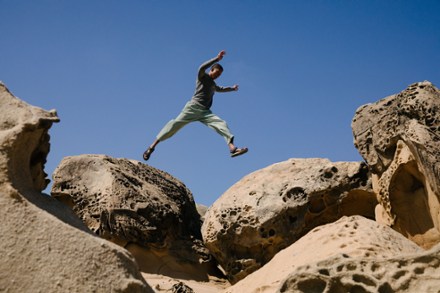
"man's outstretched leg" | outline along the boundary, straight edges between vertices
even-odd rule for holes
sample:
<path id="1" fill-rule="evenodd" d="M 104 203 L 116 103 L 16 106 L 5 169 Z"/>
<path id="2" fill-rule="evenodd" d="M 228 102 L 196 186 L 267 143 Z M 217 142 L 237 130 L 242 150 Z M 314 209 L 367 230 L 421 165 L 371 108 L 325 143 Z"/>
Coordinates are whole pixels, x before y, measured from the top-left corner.
<path id="1" fill-rule="evenodd" d="M 188 102 L 182 110 L 180 114 L 174 119 L 170 120 L 162 129 L 157 136 L 156 139 L 144 153 L 142 158 L 147 161 L 150 157 L 150 156 L 154 151 L 156 146 L 161 142 L 171 137 L 187 124 L 194 121 L 198 120 L 200 116 L 198 112 L 193 103 Z"/>
<path id="2" fill-rule="evenodd" d="M 199 121 L 201 122 L 210 128 L 214 130 L 223 137 L 226 141 L 228 145 L 231 155 L 231 157 L 235 157 L 243 154 L 247 152 L 249 148 L 243 147 L 245 148 L 237 148 L 234 144 L 234 137 L 232 133 L 231 133 L 227 124 L 224 120 L 210 111 L 209 113 L 205 113 L 204 117 Z"/>

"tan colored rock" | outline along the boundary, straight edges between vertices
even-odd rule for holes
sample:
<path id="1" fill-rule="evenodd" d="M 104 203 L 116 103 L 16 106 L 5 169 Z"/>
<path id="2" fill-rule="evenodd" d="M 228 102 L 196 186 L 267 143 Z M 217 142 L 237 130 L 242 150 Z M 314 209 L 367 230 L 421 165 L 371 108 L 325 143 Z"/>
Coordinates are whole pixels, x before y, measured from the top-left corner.
<path id="1" fill-rule="evenodd" d="M 154 288 L 155 292 L 162 292 L 167 293 L 171 292 L 178 293 L 185 293 L 184 289 L 193 290 L 188 292 L 201 293 L 221 293 L 231 285 L 224 279 L 213 278 L 208 282 L 202 281 L 198 281 L 186 279 L 179 279 L 173 278 L 160 274 L 152 274 L 142 273 L 142 274 L 149 284 Z"/>
<path id="2" fill-rule="evenodd" d="M 89 228 L 97 234 L 126 248 L 134 255 L 142 272 L 166 275 L 175 278 L 202 280 L 208 281 L 210 274 L 220 274 L 217 265 L 203 244 L 200 230 L 201 222 L 191 193 L 182 182 L 167 173 L 142 163 L 125 159 L 117 159 L 102 155 L 83 155 L 64 158 L 53 174 L 52 196 L 68 203 Z"/>
<path id="3" fill-rule="evenodd" d="M 383 99 L 375 103 L 362 106 L 357 111 L 353 119 L 352 126 L 355 145 L 370 167 L 373 174 L 373 187 L 378 197 L 379 205 L 376 210 L 376 217 L 379 222 L 389 225 L 422 247 L 429 248 L 440 242 L 440 166 L 439 162 L 440 154 L 440 91 L 429 82 L 420 82 L 412 85 L 402 92 Z"/>
<path id="4" fill-rule="evenodd" d="M 418 253 L 395 256 L 391 258 L 374 260 L 370 259 L 363 260 L 353 259 L 347 259 L 343 256 L 338 256 L 316 264 L 311 266 L 308 265 L 298 268 L 297 272 L 292 273 L 281 285 L 278 290 L 280 292 L 317 292 L 317 288 L 321 292 L 364 292 L 368 293 L 385 292 L 438 292 L 440 285 L 440 256 L 440 246 L 438 245 L 429 251 Z"/>
<path id="5" fill-rule="evenodd" d="M 415 244 L 390 228 L 359 216 L 342 217 L 336 222 L 318 227 L 287 248 L 278 253 L 269 263 L 233 286 L 225 290 L 225 293 L 238 293 L 245 292 L 249 293 L 298 292 L 395 292 L 437 292 L 440 287 L 440 245 L 430 251 L 426 252 Z"/>
<path id="6" fill-rule="evenodd" d="M 29 105 L 12 95 L 3 83 L 0 82 L 0 106 L 1 118 L 0 116 L 1 146 L 3 158 L 0 167 L 0 172 L 6 176 L 0 178 L 0 183 L 20 182 L 16 188 L 20 188 L 20 191 L 33 190 L 43 191 L 49 182 L 44 171 L 44 165 L 50 149 L 48 130 L 54 122 L 59 122 L 55 109 L 49 112 L 37 107 Z"/>
<path id="7" fill-rule="evenodd" d="M 278 163 L 257 171 L 243 178 L 223 194 L 208 210 L 202 228 L 202 232 L 206 245 L 227 273 L 230 280 L 234 283 L 258 269 L 266 263 L 281 250 L 289 246 L 312 229 L 320 225 L 335 221 L 345 215 L 363 215 L 374 219 L 374 208 L 377 203 L 375 195 L 372 193 L 368 170 L 364 164 L 357 162 L 341 162 L 333 163 L 326 159 L 291 159 L 284 162 Z"/>
<path id="8" fill-rule="evenodd" d="M 0 83 L 0 256 L 0 292 L 153 292 L 142 277 L 132 256 L 125 250 L 105 240 L 94 236 L 69 209 L 55 199 L 41 193 L 48 183 L 43 169 L 49 149 L 49 138 L 48 131 L 52 123 L 60 121 L 54 110 L 49 112 L 28 104 L 13 96 L 4 85 Z"/>
<path id="9" fill-rule="evenodd" d="M 204 205 L 198 204 L 196 204 L 196 207 L 199 214 L 201 218 L 202 224 L 204 220 L 204 217 L 208 209 L 208 207 Z"/>

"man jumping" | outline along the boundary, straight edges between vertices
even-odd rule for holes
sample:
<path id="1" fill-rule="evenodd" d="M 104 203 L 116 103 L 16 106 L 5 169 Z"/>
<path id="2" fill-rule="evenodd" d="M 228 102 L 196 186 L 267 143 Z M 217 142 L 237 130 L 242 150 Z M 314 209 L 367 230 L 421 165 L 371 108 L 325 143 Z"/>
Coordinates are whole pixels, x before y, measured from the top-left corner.
<path id="1" fill-rule="evenodd" d="M 223 73 L 223 67 L 216 62 L 222 60 L 226 52 L 221 50 L 216 57 L 202 64 L 199 68 L 196 84 L 195 92 L 191 100 L 185 106 L 181 112 L 176 118 L 169 121 L 158 134 L 155 141 L 148 148 L 143 155 L 143 160 L 148 160 L 158 144 L 163 141 L 171 137 L 184 126 L 191 122 L 199 121 L 214 130 L 225 139 L 230 151 L 231 157 L 235 157 L 243 154 L 247 152 L 249 148 L 238 148 L 233 144 L 234 138 L 225 121 L 210 111 L 213 101 L 213 96 L 215 92 L 229 92 L 238 90 L 238 84 L 231 87 L 223 87 L 216 85 L 215 80 Z M 209 73 L 205 71 L 211 66 Z"/>

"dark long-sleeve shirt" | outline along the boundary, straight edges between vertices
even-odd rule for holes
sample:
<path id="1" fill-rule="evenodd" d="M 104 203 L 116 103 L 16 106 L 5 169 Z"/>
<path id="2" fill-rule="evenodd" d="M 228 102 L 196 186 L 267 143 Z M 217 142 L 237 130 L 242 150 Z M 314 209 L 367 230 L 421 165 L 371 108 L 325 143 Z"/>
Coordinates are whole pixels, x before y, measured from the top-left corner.
<path id="1" fill-rule="evenodd" d="M 225 92 L 234 91 L 234 87 L 224 87 L 218 86 L 215 82 L 206 72 L 207 69 L 215 63 L 219 61 L 217 57 L 203 63 L 199 68 L 196 84 L 196 90 L 191 100 L 203 106 L 208 109 L 212 106 L 214 93 L 217 92 Z"/>

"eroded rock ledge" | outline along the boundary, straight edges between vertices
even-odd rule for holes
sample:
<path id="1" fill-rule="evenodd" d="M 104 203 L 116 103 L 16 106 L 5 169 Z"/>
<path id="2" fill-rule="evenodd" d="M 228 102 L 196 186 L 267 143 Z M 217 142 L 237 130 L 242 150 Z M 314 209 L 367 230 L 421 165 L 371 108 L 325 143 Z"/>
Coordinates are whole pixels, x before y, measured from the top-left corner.
<path id="1" fill-rule="evenodd" d="M 1 144 L 3 159 L 0 166 L 0 172 L 2 172 L 1 183 L 10 183 L 17 189 L 21 191 L 32 190 L 40 192 L 45 189 L 49 181 L 47 175 L 44 171 L 44 167 L 50 147 L 48 131 L 54 122 L 60 122 L 55 110 L 49 112 L 37 107 L 32 106 L 13 96 L 6 86 L 0 82 L 0 128 L 2 139 Z"/>
<path id="2" fill-rule="evenodd" d="M 0 83 L 0 255 L 0 291 L 13 292 L 153 292 L 142 277 L 132 256 L 126 251 L 111 243 L 92 234 L 71 211 L 58 201 L 41 193 L 48 183 L 43 169 L 49 149 L 49 138 L 48 131 L 53 123 L 59 121 L 55 111 L 47 111 L 30 105 L 13 96 L 6 86 Z"/>
<path id="3" fill-rule="evenodd" d="M 248 175 L 238 182 L 228 190 L 209 208 L 202 228 L 202 232 L 206 245 L 226 271 L 231 282 L 235 283 L 261 267 L 282 249 L 286 248 L 315 227 L 335 221 L 345 215 L 361 215 L 374 219 L 374 209 L 377 203 L 376 198 L 372 191 L 368 168 L 361 162 L 331 162 L 326 159 L 291 159 L 270 166 Z"/>
<path id="4" fill-rule="evenodd" d="M 373 175 L 373 187 L 378 197 L 379 205 L 376 211 L 377 221 L 389 225 L 422 247 L 429 248 L 440 241 L 440 147 L 440 91 L 429 82 L 419 82 L 411 85 L 403 91 L 372 104 L 364 105 L 357 110 L 352 123 L 355 145 L 369 166 Z"/>
<path id="5" fill-rule="evenodd" d="M 438 276 L 440 272 L 440 244 L 427 252 L 392 229 L 360 216 L 342 217 L 336 222 L 315 228 L 289 247 L 281 251 L 268 263 L 262 268 L 226 290 L 225 293 L 257 292 L 296 292 L 300 293 L 319 292 L 364 292 L 368 293 L 387 292 L 437 292 L 439 283 Z"/>
<path id="6" fill-rule="evenodd" d="M 209 275 L 220 274 L 209 252 L 203 244 L 200 230 L 201 222 L 192 194 L 183 183 L 169 174 L 140 162 L 113 158 L 103 155 L 81 155 L 64 158 L 53 174 L 54 182 L 51 193 L 53 197 L 60 199 L 72 207 L 74 211 L 90 229 L 102 237 L 112 241 L 128 249 L 136 258 L 143 272 L 162 274 L 173 277 L 207 280 Z"/>

